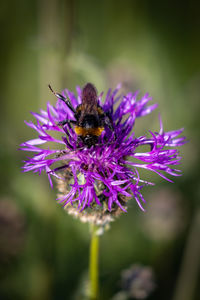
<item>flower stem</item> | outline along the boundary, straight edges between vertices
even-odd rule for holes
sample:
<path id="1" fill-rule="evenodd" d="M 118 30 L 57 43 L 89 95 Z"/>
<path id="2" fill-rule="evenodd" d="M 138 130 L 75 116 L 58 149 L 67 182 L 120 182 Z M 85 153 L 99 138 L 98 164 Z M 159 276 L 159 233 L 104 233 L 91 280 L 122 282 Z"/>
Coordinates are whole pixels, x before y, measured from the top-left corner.
<path id="1" fill-rule="evenodd" d="M 90 264 L 89 268 L 90 276 L 90 299 L 93 300 L 97 300 L 98 298 L 98 261 L 99 243 L 99 237 L 96 233 L 97 228 L 93 225 L 91 228 L 91 235 L 90 254 Z"/>

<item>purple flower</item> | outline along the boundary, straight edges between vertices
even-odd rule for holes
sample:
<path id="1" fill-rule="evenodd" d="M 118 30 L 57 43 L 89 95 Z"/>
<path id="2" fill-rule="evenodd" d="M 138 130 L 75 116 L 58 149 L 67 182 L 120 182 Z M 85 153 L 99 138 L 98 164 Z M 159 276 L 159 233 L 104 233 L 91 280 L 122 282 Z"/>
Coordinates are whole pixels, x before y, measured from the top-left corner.
<path id="1" fill-rule="evenodd" d="M 146 299 L 153 291 L 156 288 L 154 270 L 150 267 L 137 264 L 133 264 L 135 265 L 131 265 L 128 269 L 123 270 L 121 273 L 121 284 L 123 292 L 120 292 L 124 294 L 125 294 L 125 298 L 122 299 L 126 299 L 131 298 L 138 299 Z"/>
<path id="2" fill-rule="evenodd" d="M 157 106 L 157 104 L 147 106 L 151 98 L 147 93 L 140 100 L 136 100 L 138 92 L 119 95 L 120 85 L 113 91 L 109 90 L 105 97 L 105 102 L 102 101 L 103 93 L 99 94 L 98 101 L 104 112 L 109 115 L 113 125 L 113 131 L 106 127 L 99 137 L 98 143 L 89 148 L 83 144 L 77 142 L 77 136 L 74 131 L 74 127 L 67 124 L 62 127 L 57 124 L 67 119 L 74 120 L 74 114 L 64 102 L 59 99 L 54 107 L 47 102 L 47 110 L 41 110 L 40 113 L 32 113 L 36 120 L 36 123 L 31 122 L 24 122 L 38 133 L 37 137 L 22 144 L 20 149 L 26 151 L 34 152 L 34 156 L 25 160 L 24 172 L 31 171 L 40 173 L 44 170 L 47 174 L 52 187 L 52 176 L 56 178 L 60 194 L 58 199 L 60 203 L 77 213 L 95 210 L 97 213 L 102 214 L 102 209 L 107 216 L 110 212 L 122 211 L 126 211 L 126 205 L 127 201 L 130 197 L 134 197 L 141 209 L 144 210 L 142 205 L 145 201 L 142 195 L 141 191 L 144 186 L 155 184 L 141 179 L 139 173 L 140 169 L 145 169 L 156 173 L 168 181 L 173 182 L 166 175 L 178 176 L 181 175 L 181 171 L 172 167 L 178 164 L 181 158 L 176 147 L 185 144 L 185 137 L 177 137 L 182 133 L 183 129 L 168 132 L 164 132 L 162 122 L 160 117 L 160 128 L 158 132 L 147 132 L 147 135 L 136 137 L 132 130 L 135 122 L 137 118 L 142 117 L 152 112 Z M 77 96 L 68 90 L 63 91 L 62 95 L 70 100 L 74 108 L 81 104 L 82 94 L 80 87 L 77 87 Z"/>

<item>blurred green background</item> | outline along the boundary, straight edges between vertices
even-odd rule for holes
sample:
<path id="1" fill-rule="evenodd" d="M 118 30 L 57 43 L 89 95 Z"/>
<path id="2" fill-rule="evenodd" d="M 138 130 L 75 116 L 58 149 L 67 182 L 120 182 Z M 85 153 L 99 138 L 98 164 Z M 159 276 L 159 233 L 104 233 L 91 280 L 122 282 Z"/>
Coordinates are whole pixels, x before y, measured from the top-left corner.
<path id="1" fill-rule="evenodd" d="M 0 10 L 1 38 L 0 56 L 1 66 L 1 110 L 0 125 L 1 137 L 0 160 L 1 164 L 0 229 L 0 300 L 27 299 L 32 300 L 83 299 L 80 292 L 87 274 L 89 243 L 88 224 L 82 224 L 68 215 L 56 202 L 56 190 L 51 190 L 47 177 L 21 173 L 22 162 L 29 153 L 17 151 L 19 144 L 33 137 L 33 131 L 24 125 L 24 120 L 34 120 L 28 112 L 45 108 L 46 102 L 56 103 L 47 86 L 49 82 L 58 92 L 67 87 L 75 91 L 76 84 L 82 86 L 87 82 L 94 82 L 99 92 L 110 87 L 114 88 L 118 82 L 122 82 L 125 91 L 140 89 L 140 96 L 147 91 L 159 105 L 158 109 L 150 115 L 137 121 L 134 129 L 137 135 L 144 134 L 150 129 L 155 131 L 159 129 L 158 112 L 161 113 L 166 131 L 184 127 L 189 142 L 181 149 L 183 176 L 175 178 L 175 183 L 171 184 L 155 176 L 156 187 L 144 189 L 144 196 L 147 201 L 146 212 L 142 212 L 133 200 L 129 202 L 129 211 L 112 224 L 110 230 L 101 237 L 100 254 L 100 299 L 112 299 L 121 289 L 120 280 L 122 271 L 135 264 L 151 267 L 154 273 L 156 288 L 146 299 L 197 300 L 199 295 L 199 233 L 200 215 L 198 202 L 200 193 L 199 184 L 199 126 L 200 64 L 200 32 L 199 1 L 122 1 L 40 0 L 2 1 Z"/>

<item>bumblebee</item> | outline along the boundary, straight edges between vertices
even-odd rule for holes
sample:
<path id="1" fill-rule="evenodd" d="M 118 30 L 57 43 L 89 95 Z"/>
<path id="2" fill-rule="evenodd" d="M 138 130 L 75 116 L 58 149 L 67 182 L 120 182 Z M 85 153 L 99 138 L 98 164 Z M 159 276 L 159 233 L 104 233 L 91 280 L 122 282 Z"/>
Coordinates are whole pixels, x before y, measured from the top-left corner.
<path id="1" fill-rule="evenodd" d="M 63 127 L 66 123 L 70 125 L 73 124 L 74 126 L 74 130 L 78 137 L 77 142 L 82 141 L 84 145 L 89 148 L 94 145 L 98 144 L 98 138 L 107 126 L 111 131 L 114 131 L 112 121 L 109 115 L 104 112 L 102 108 L 98 103 L 97 91 L 93 84 L 87 83 L 84 87 L 82 91 L 81 100 L 81 104 L 74 108 L 68 98 L 61 95 L 61 94 L 54 92 L 54 91 L 49 84 L 50 89 L 56 97 L 65 102 L 69 108 L 74 114 L 75 120 L 66 119 L 57 124 Z"/>

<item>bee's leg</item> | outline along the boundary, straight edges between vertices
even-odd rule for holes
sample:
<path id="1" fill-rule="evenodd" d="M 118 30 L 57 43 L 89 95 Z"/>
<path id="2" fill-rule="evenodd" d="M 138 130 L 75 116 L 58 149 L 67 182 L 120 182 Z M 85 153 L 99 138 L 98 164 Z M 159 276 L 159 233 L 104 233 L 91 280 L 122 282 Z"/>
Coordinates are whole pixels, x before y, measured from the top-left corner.
<path id="1" fill-rule="evenodd" d="M 82 143 L 82 140 L 80 136 L 77 136 L 76 146 L 78 150 L 80 150 L 84 148 L 82 147 L 80 148 L 79 146 L 81 141 Z"/>
<path id="2" fill-rule="evenodd" d="M 116 133 L 114 129 L 112 119 L 107 115 L 106 114 L 103 121 L 104 125 L 105 125 L 114 133 L 114 137 L 116 141 L 117 136 L 116 138 Z"/>
<path id="3" fill-rule="evenodd" d="M 71 127 L 71 124 L 76 124 L 77 122 L 73 120 L 66 119 L 56 124 L 59 126 L 63 126 L 67 124 Z"/>

